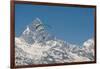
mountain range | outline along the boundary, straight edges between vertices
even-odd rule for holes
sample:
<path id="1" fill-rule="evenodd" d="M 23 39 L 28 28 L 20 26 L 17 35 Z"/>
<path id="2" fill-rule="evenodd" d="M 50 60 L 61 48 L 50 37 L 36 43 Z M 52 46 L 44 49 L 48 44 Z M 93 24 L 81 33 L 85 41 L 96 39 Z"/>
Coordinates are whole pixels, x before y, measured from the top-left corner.
<path id="1" fill-rule="evenodd" d="M 22 65 L 39 64 L 47 64 L 62 63 L 79 62 L 90 61 L 94 61 L 94 40 L 93 38 L 87 39 L 87 40 L 83 42 L 82 46 L 77 45 L 73 44 L 70 43 L 63 40 L 61 40 L 57 38 L 51 34 L 49 34 L 44 25 L 39 18 L 36 18 L 31 24 L 27 25 L 25 30 L 23 32 L 19 37 L 15 37 L 15 64 L 18 65 Z"/>

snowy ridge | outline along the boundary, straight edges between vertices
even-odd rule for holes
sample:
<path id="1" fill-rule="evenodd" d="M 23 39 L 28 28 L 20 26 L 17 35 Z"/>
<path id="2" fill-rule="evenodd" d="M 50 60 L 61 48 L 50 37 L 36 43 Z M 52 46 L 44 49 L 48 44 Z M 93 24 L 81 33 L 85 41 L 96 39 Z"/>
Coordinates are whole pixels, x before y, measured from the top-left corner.
<path id="1" fill-rule="evenodd" d="M 90 61 L 94 61 L 94 39 L 90 39 L 86 41 L 83 43 L 83 47 L 81 49 L 79 46 L 71 44 L 67 42 L 56 38 L 51 35 L 46 31 L 45 30 L 44 26 L 39 18 L 36 18 L 36 20 L 34 20 L 32 24 L 27 26 L 27 27 L 24 31 L 20 37 L 15 37 L 15 57 L 16 65 L 21 65 L 38 64 L 43 64 L 60 63 L 64 63 L 77 62 Z"/>

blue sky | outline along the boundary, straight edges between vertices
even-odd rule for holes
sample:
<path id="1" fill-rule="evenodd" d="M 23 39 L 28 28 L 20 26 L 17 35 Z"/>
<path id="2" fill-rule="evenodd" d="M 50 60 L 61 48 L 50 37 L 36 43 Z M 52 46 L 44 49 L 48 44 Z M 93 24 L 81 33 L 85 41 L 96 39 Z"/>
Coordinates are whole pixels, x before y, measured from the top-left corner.
<path id="1" fill-rule="evenodd" d="M 95 9 L 93 8 L 86 8 L 72 7 L 68 7 L 52 6 L 48 6 L 38 5 L 22 4 L 16 4 L 15 7 L 15 34 L 16 36 L 20 36 L 21 34 L 29 23 L 30 25 L 32 21 L 38 17 L 44 24 L 51 26 L 51 28 L 47 29 L 51 34 L 56 36 L 58 38 L 62 40 L 65 40 L 71 43 L 77 44 L 81 44 L 86 40 L 93 37 L 94 31 L 94 16 L 93 14 Z"/>

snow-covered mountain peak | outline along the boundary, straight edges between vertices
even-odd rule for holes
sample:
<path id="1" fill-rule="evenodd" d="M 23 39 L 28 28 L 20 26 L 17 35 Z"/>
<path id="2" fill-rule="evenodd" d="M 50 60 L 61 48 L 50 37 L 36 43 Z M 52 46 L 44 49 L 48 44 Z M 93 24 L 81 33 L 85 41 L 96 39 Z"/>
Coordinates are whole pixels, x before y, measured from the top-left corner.
<path id="1" fill-rule="evenodd" d="M 33 31 L 35 31 L 39 32 L 43 30 L 45 30 L 44 26 L 42 22 L 39 18 L 35 18 L 37 19 L 33 20 L 31 24 L 29 24 L 29 28 Z"/>
<path id="2" fill-rule="evenodd" d="M 42 23 L 40 19 L 40 17 L 39 19 L 38 17 L 34 20 L 37 21 L 40 23 Z"/>
<path id="3" fill-rule="evenodd" d="M 34 19 L 32 23 L 34 27 L 37 27 L 39 25 L 43 25 L 42 21 L 38 18 L 37 18 L 35 19 Z"/>
<path id="4" fill-rule="evenodd" d="M 22 38 L 20 39 L 23 39 L 27 42 L 33 44 L 35 42 L 43 42 L 47 40 L 53 39 L 51 35 L 46 31 L 44 25 L 39 18 L 37 18 L 34 20 L 33 21 L 31 24 L 27 25 L 27 27 L 24 31 L 20 37 Z"/>
<path id="5" fill-rule="evenodd" d="M 38 18 L 37 18 L 34 20 L 33 21 L 31 24 L 27 25 L 27 26 L 23 33 L 21 34 L 23 35 L 27 35 L 31 33 L 29 32 L 33 33 L 32 32 L 34 33 L 37 32 L 44 31 L 44 26 L 40 19 Z"/>
<path id="6" fill-rule="evenodd" d="M 94 46 L 94 39 L 92 38 L 90 39 L 89 39 L 83 43 L 83 46 L 86 48 L 92 46 Z"/>

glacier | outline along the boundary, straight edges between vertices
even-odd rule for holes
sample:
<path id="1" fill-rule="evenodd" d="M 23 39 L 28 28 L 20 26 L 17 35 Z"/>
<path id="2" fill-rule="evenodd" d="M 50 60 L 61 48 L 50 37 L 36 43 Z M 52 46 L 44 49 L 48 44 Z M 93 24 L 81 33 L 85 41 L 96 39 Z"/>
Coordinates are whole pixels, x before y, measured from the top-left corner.
<path id="1" fill-rule="evenodd" d="M 72 44 L 63 40 L 57 39 L 56 36 L 54 36 L 48 33 L 48 32 L 45 28 L 42 22 L 39 18 L 36 18 L 31 24 L 27 25 L 26 29 L 25 29 L 21 35 L 22 36 L 16 37 L 15 38 L 15 64 L 18 65 L 22 65 L 39 64 L 48 64 L 63 63 L 80 62 L 90 61 L 94 61 L 94 40 L 95 39 L 91 38 L 87 40 L 83 43 L 82 47 L 78 46 L 79 45 Z"/>

